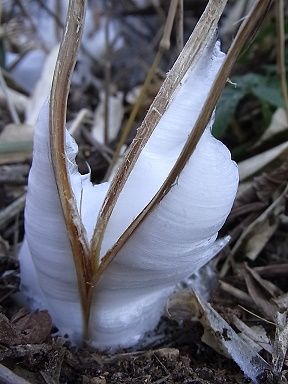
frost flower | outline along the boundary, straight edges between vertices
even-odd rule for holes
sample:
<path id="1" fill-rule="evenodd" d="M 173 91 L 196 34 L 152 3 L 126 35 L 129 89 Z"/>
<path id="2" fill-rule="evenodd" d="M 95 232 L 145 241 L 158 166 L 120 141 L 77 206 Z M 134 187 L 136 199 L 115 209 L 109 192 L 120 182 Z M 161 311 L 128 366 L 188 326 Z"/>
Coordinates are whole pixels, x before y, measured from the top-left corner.
<path id="1" fill-rule="evenodd" d="M 152 330 L 157 324 L 164 309 L 167 298 L 175 288 L 176 284 L 198 270 L 215 255 L 214 243 L 218 233 L 231 209 L 238 185 L 238 173 L 236 164 L 232 161 L 228 149 L 211 135 L 211 120 L 194 152 L 175 183 L 157 206 L 135 231 L 103 274 L 95 289 L 90 316 L 90 343 L 101 348 L 135 345 L 146 331 Z M 50 157 L 48 103 L 39 116 L 35 135 L 33 164 L 30 172 L 25 217 L 26 236 L 20 257 L 23 293 L 29 298 L 32 307 L 44 307 L 48 309 L 61 333 L 67 333 L 75 341 L 82 339 L 83 323 L 81 305 L 71 248 L 65 225 Z M 101 259 L 136 217 L 150 201 L 162 185 L 176 161 L 199 115 L 215 77 L 225 57 L 217 43 L 214 47 L 208 46 L 196 66 L 190 69 L 177 90 L 174 97 L 142 151 L 120 195 L 106 228 L 100 254 Z M 77 145 L 67 131 L 66 136 L 66 156 L 70 181 L 81 218 L 90 242 L 97 217 L 109 185 L 105 183 L 93 186 L 89 174 L 80 176 L 75 161 Z"/>

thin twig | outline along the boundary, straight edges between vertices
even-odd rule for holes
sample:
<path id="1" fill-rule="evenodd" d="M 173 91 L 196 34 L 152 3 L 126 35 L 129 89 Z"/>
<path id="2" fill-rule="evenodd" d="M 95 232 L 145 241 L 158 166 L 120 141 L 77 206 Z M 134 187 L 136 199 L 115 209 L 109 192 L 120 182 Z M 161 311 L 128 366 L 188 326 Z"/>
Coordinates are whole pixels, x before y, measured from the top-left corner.
<path id="1" fill-rule="evenodd" d="M 3 91 L 4 95 L 6 99 L 7 105 L 8 108 L 12 119 L 14 123 L 18 125 L 20 124 L 20 120 L 15 107 L 10 97 L 7 86 L 2 73 L 2 71 L 0 68 L 0 85 Z"/>
<path id="2" fill-rule="evenodd" d="M 40 5 L 47 13 L 47 14 L 55 20 L 55 23 L 57 23 L 58 27 L 62 29 L 64 28 L 64 26 L 60 18 L 54 11 L 50 9 L 46 2 L 43 0 L 37 0 L 37 1 Z"/>
<path id="3" fill-rule="evenodd" d="M 276 0 L 276 14 L 277 36 L 277 64 L 281 87 L 287 118 L 288 120 L 288 100 L 287 79 L 286 75 L 285 56 L 285 23 L 284 4 L 284 0 Z"/>
<path id="4" fill-rule="evenodd" d="M 105 58 L 105 92 L 104 115 L 104 143 L 107 145 L 109 141 L 109 128 L 110 120 L 109 122 L 110 110 L 110 96 L 111 74 L 111 49 L 109 33 L 110 23 L 110 9 L 109 5 L 105 1 L 106 9 L 105 36 L 105 43 L 106 47 Z"/>
<path id="5" fill-rule="evenodd" d="M 233 296 L 239 300 L 245 302 L 245 304 L 249 304 L 251 306 L 253 305 L 253 301 L 249 295 L 245 292 L 223 281 L 219 281 L 220 287 L 222 291 L 228 294 Z"/>
<path id="6" fill-rule="evenodd" d="M 40 44 L 43 50 L 48 54 L 49 52 L 49 50 L 46 45 L 42 38 L 40 38 L 40 34 L 38 32 L 37 27 L 34 22 L 33 18 L 32 18 L 30 13 L 27 11 L 26 7 L 27 6 L 23 4 L 21 0 L 16 0 L 16 2 L 21 10 L 24 16 L 28 19 L 32 30 L 37 37 Z"/>
<path id="7" fill-rule="evenodd" d="M 239 305 L 237 306 L 246 312 L 259 319 L 271 325 L 276 326 L 276 324 L 260 316 L 249 310 L 241 305 Z"/>
<path id="8" fill-rule="evenodd" d="M 84 108 L 82 108 L 77 114 L 76 118 L 75 118 L 71 124 L 71 125 L 68 130 L 71 135 L 74 136 L 80 127 L 82 123 L 83 123 L 90 117 L 91 113 L 88 109 Z"/>
<path id="9" fill-rule="evenodd" d="M 3 228 L 7 223 L 13 219 L 24 209 L 26 197 L 26 194 L 24 194 L 21 196 L 12 203 L 9 205 L 4 209 L 0 211 L 0 228 Z"/>
<path id="10" fill-rule="evenodd" d="M 111 163 L 111 159 L 110 154 L 111 155 L 110 149 L 103 144 L 99 143 L 93 136 L 89 130 L 83 128 L 82 133 L 86 141 L 95 148 L 94 149 L 98 151 L 109 164 Z"/>
<path id="11" fill-rule="evenodd" d="M 177 12 L 176 17 L 176 44 L 178 53 L 180 54 L 181 50 L 183 49 L 184 43 L 184 35 L 183 37 L 184 29 L 184 11 L 183 0 L 178 0 Z"/>

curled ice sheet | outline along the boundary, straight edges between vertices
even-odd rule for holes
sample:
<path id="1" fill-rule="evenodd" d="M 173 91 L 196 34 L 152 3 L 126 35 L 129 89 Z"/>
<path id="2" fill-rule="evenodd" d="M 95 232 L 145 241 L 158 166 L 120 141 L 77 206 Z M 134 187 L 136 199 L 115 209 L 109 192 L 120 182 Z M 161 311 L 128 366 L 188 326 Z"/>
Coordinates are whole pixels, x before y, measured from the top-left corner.
<path id="1" fill-rule="evenodd" d="M 97 288 L 92 308 L 90 327 L 92 344 L 101 348 L 133 345 L 148 331 L 155 327 L 162 313 L 166 301 L 178 282 L 195 272 L 215 255 L 213 244 L 233 204 L 238 184 L 238 173 L 236 164 L 231 160 L 229 150 L 211 135 L 211 121 L 193 154 L 175 184 L 154 210 L 138 228 L 103 275 Z M 48 109 L 46 104 L 39 118 L 35 141 L 33 165 L 30 174 L 25 218 L 27 247 L 22 248 L 21 263 L 23 269 L 30 253 L 35 267 L 45 304 L 61 332 L 67 332 L 76 342 L 82 335 L 82 318 L 74 264 L 57 192 L 49 152 Z M 199 114 L 224 57 L 217 45 L 206 49 L 203 56 L 194 69 L 189 72 L 176 92 L 174 98 L 142 152 L 120 196 L 108 225 L 101 250 L 101 257 L 109 250 L 128 226 L 147 204 L 158 190 L 176 161 Z M 74 160 L 78 148 L 68 133 L 66 139 L 66 152 L 71 183 L 88 239 L 91 238 L 96 219 L 107 190 L 108 184 L 92 186 L 88 175 L 80 176 Z M 22 286 L 28 291 L 33 282 L 23 275 Z"/>

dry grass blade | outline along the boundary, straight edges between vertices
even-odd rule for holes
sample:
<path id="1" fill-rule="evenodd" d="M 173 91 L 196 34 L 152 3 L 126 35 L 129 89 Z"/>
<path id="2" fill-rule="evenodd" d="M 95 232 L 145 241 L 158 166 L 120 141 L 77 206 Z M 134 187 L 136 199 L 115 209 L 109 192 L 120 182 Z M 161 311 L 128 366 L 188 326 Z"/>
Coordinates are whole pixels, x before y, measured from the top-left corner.
<path id="1" fill-rule="evenodd" d="M 267 286 L 265 289 L 265 280 L 257 278 L 257 274 L 253 270 L 246 266 L 244 276 L 247 288 L 250 295 L 258 309 L 268 320 L 274 321 L 277 312 L 279 308 L 277 306 L 271 299 L 272 299 L 271 295 L 268 289 L 269 285 L 268 286 L 269 282 L 266 282 Z"/>
<path id="2" fill-rule="evenodd" d="M 2 88 L 4 95 L 6 99 L 7 105 L 12 119 L 15 124 L 20 124 L 20 120 L 15 107 L 10 97 L 6 83 L 2 73 L 2 70 L 0 70 L 0 87 Z"/>
<path id="3" fill-rule="evenodd" d="M 288 99 L 287 80 L 286 76 L 285 57 L 285 22 L 284 1 L 282 0 L 276 0 L 276 8 L 277 30 L 277 60 L 279 76 L 280 77 L 281 89 L 284 101 L 284 105 L 286 110 L 287 120 L 288 118 Z"/>
<path id="4" fill-rule="evenodd" d="M 17 375 L 12 371 L 6 367 L 4 365 L 0 364 L 0 383 L 11 384 L 31 384 L 31 383 L 21 377 Z"/>
<path id="5" fill-rule="evenodd" d="M 176 43 L 178 52 L 180 53 L 183 48 L 184 44 L 184 38 L 183 34 L 184 30 L 184 5 L 183 0 L 178 0 L 177 12 L 176 17 Z"/>
<path id="6" fill-rule="evenodd" d="M 64 36 L 61 44 L 55 70 L 54 75 L 51 93 L 50 110 L 50 141 L 52 160 L 57 187 L 73 255 L 77 276 L 79 289 L 84 317 L 88 317 L 87 290 L 87 286 L 86 282 L 89 281 L 89 253 L 87 241 L 85 237 L 82 223 L 78 213 L 77 207 L 68 177 L 66 164 L 65 149 L 65 129 L 67 101 L 72 71 L 73 71 L 80 42 L 81 35 L 85 11 L 85 0 L 70 0 Z"/>
<path id="7" fill-rule="evenodd" d="M 212 87 L 209 95 L 192 132 L 187 141 L 177 161 L 166 180 L 158 192 L 151 201 L 137 217 L 129 227 L 122 235 L 113 247 L 105 256 L 102 260 L 99 270 L 96 275 L 96 281 L 114 258 L 135 230 L 153 209 L 169 191 L 171 187 L 183 169 L 194 150 L 211 117 L 213 111 L 231 70 L 241 50 L 254 33 L 270 5 L 272 0 L 259 0 L 251 11 L 249 15 L 243 23 L 239 30 L 237 35 L 217 76 Z"/>
<path id="8" fill-rule="evenodd" d="M 169 73 L 152 104 L 139 130 L 122 164 L 119 168 L 112 182 L 100 212 L 92 240 L 91 249 L 94 261 L 93 273 L 101 274 L 104 265 L 99 266 L 99 254 L 104 233 L 109 219 L 127 179 L 133 168 L 142 150 L 169 104 L 177 87 L 192 64 L 197 62 L 201 56 L 205 47 L 217 29 L 217 25 L 228 0 L 222 0 L 216 1 L 210 0 L 203 14 L 180 55 Z"/>
<path id="9" fill-rule="evenodd" d="M 19 197 L 13 202 L 5 208 L 4 209 L 0 211 L 0 229 L 2 228 L 19 214 L 23 209 L 25 205 L 26 195 L 26 193 Z"/>

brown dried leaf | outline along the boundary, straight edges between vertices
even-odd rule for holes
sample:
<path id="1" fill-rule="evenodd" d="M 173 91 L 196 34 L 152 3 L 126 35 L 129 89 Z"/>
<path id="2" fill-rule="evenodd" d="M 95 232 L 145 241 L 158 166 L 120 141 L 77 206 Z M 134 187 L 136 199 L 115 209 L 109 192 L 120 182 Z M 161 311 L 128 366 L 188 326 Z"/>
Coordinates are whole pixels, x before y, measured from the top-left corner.
<path id="1" fill-rule="evenodd" d="M 32 154 L 33 134 L 33 127 L 23 124 L 8 124 L 1 133 L 0 138 L 0 164 L 3 164 L 15 162 L 23 162 L 31 158 Z"/>
<path id="2" fill-rule="evenodd" d="M 249 225 L 243 232 L 240 237 L 235 244 L 232 250 L 232 255 L 236 255 L 240 253 L 244 255 L 252 260 L 255 260 L 264 247 L 276 230 L 280 221 L 280 214 L 284 211 L 285 207 L 285 202 L 286 196 L 288 189 L 288 184 L 282 192 L 268 208 Z"/>
<path id="3" fill-rule="evenodd" d="M 254 156 L 243 161 L 238 164 L 239 167 L 240 181 L 247 179 L 255 174 L 260 171 L 274 161 L 278 159 L 286 159 L 288 151 L 288 141 L 287 141 L 273 148 Z"/>
<path id="4" fill-rule="evenodd" d="M 276 298 L 278 296 L 282 295 L 283 293 L 280 288 L 275 285 L 271 282 L 261 277 L 258 273 L 258 272 L 253 269 L 249 268 L 247 264 L 245 264 L 245 271 L 246 271 L 252 275 L 253 277 L 259 284 L 272 298 Z"/>
<path id="5" fill-rule="evenodd" d="M 0 314 L 0 344 L 6 345 L 8 346 L 20 344 L 20 338 L 18 333 L 9 320 L 6 316 L 1 313 Z"/>
<path id="6" fill-rule="evenodd" d="M 232 315 L 233 323 L 240 332 L 241 332 L 241 336 L 245 341 L 249 343 L 251 342 L 254 347 L 255 348 L 259 347 L 259 351 L 262 349 L 266 350 L 267 352 L 272 353 L 272 348 L 270 340 L 267 335 L 265 330 L 264 327 L 260 326 L 254 326 L 250 327 L 247 325 L 235 315 Z"/>
<path id="7" fill-rule="evenodd" d="M 285 161 L 281 166 L 268 173 L 264 173 L 259 176 L 254 178 L 249 184 L 242 192 L 238 192 L 238 196 L 234 203 L 232 210 L 227 221 L 226 227 L 228 230 L 238 224 L 240 227 L 243 222 L 243 219 L 247 219 L 248 215 L 252 218 L 248 220 L 242 228 L 242 231 L 258 216 L 264 211 L 279 194 L 288 181 L 288 161 Z M 244 184 L 245 183 L 241 183 L 240 186 Z"/>
<path id="8" fill-rule="evenodd" d="M 234 297 L 239 301 L 251 307 L 253 305 L 253 301 L 249 295 L 245 292 L 223 281 L 219 280 L 219 288 L 224 292 Z"/>
<path id="9" fill-rule="evenodd" d="M 52 326 L 52 320 L 49 314 L 46 310 L 30 313 L 20 310 L 14 317 L 11 322 L 12 322 L 14 328 L 18 334 L 22 342 L 28 344 L 39 344 L 45 341 L 51 332 Z"/>
<path id="10" fill-rule="evenodd" d="M 288 263 L 278 263 L 276 264 L 267 265 L 265 266 L 255 267 L 254 270 L 255 271 L 258 273 L 263 277 L 268 278 L 273 278 L 286 277 L 288 274 Z"/>
<path id="11" fill-rule="evenodd" d="M 277 313 L 279 309 L 277 305 L 270 299 L 272 298 L 271 291 L 271 287 L 269 282 L 263 279 L 253 270 L 246 266 L 245 269 L 244 276 L 248 291 L 251 297 L 258 308 L 268 319 L 274 321 Z"/>

